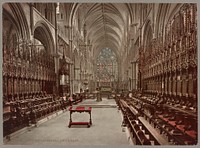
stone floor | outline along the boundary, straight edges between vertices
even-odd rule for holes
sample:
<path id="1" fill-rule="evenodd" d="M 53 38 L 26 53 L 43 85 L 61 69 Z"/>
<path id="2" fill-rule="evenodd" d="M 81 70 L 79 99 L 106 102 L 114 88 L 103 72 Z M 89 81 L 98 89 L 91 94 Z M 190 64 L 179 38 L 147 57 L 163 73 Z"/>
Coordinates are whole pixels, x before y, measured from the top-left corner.
<path id="1" fill-rule="evenodd" d="M 4 144 L 9 145 L 44 145 L 42 144 L 49 145 L 119 145 L 130 145 L 127 137 L 127 133 L 123 132 L 121 125 L 122 121 L 122 117 L 120 112 L 118 111 L 116 107 L 113 107 L 114 104 L 116 105 L 114 100 L 102 99 L 104 100 L 100 102 L 96 102 L 96 100 L 86 100 L 77 105 L 92 105 L 96 106 L 92 108 L 92 119 L 93 125 L 89 128 L 82 126 L 74 125 L 70 128 L 68 128 L 69 116 L 69 110 L 45 122 L 38 125 L 38 127 L 34 127 L 19 135 L 12 137 L 10 141 L 4 142 Z M 85 113 L 73 113 L 72 116 L 73 121 L 89 121 L 89 114 Z M 110 104 L 112 107 L 108 107 Z M 107 105 L 107 107 L 103 106 Z"/>

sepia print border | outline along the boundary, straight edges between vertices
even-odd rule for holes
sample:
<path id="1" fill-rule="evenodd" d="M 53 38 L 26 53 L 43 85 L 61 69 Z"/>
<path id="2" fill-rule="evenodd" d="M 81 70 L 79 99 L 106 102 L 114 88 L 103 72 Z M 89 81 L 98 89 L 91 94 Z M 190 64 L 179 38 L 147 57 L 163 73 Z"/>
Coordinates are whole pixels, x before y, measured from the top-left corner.
<path id="1" fill-rule="evenodd" d="M 94 0 L 51 0 L 46 1 L 44 0 L 11 0 L 9 1 L 5 0 L 1 0 L 0 3 L 1 4 L 0 11 L 0 29 L 1 27 L 2 28 L 2 4 L 6 2 L 75 2 L 79 3 L 94 2 L 101 3 L 105 2 L 116 3 L 116 2 L 123 3 L 164 3 L 197 3 L 197 11 L 198 17 L 197 15 L 198 26 L 197 28 L 198 32 L 198 44 L 199 42 L 200 42 L 199 37 L 199 33 L 200 33 L 199 29 L 200 21 L 199 16 L 200 18 L 200 10 L 199 12 L 200 6 L 200 1 L 198 0 L 100 0 L 102 1 Z M 0 118 L 1 122 L 0 131 L 1 131 L 0 142 L 1 142 L 0 147 L 4 148 L 4 147 L 8 148 L 21 147 L 28 147 L 32 148 L 47 147 L 51 148 L 60 147 L 82 147 L 86 148 L 93 147 L 115 147 L 117 146 L 87 146 L 81 145 L 77 146 L 65 145 L 67 146 L 55 145 L 21 145 L 4 145 L 3 142 L 3 123 L 2 108 L 2 103 L 0 103 L 0 114 L 1 114 Z M 2 29 L 1 29 L 0 33 L 1 34 L 0 39 L 1 42 L 0 47 L 0 53 L 1 59 L 0 57 L 1 63 L 1 71 L 2 71 L 2 33 Z M 199 140 L 199 124 L 198 125 L 198 144 L 196 145 L 188 146 L 190 145 L 183 146 L 184 147 L 188 147 L 195 148 L 200 147 Z M 2 84 L 1 82 L 0 96 L 3 101 L 2 91 L 3 92 L 2 88 Z M 161 147 L 182 147 L 182 146 L 178 146 L 175 145 L 171 146 L 158 146 Z M 199 123 L 199 113 L 200 113 L 199 108 L 198 110 L 198 123 Z M 137 147 L 140 148 L 144 146 L 142 146 L 134 145 L 133 147 Z M 2 74 L 3 73 L 1 72 L 0 80 L 2 83 Z M 117 147 L 131 147 L 133 146 L 120 146 L 120 145 Z M 198 78 L 199 76 L 199 65 L 198 67 Z M 200 106 L 199 100 L 198 102 L 198 107 Z M 198 53 L 198 58 L 200 55 L 198 51 Z M 198 87 L 198 94 L 200 92 Z M 198 59 L 198 64 L 199 62 L 199 57 Z M 199 78 L 198 80 L 198 85 L 199 83 Z M 151 146 L 146 146 L 149 147 L 153 147 Z M 198 49 L 199 47 L 199 43 L 198 45 Z M 196 50 L 199 51 L 199 50 L 200 49 Z"/>

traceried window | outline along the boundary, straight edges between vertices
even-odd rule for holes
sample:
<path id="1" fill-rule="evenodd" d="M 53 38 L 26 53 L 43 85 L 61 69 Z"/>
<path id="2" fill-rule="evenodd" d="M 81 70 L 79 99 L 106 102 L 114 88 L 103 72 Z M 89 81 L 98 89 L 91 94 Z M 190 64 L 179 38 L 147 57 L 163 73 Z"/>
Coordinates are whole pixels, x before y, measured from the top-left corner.
<path id="1" fill-rule="evenodd" d="M 103 85 L 109 85 L 110 82 L 115 81 L 116 81 L 116 80 L 118 76 L 118 70 L 117 59 L 116 55 L 112 50 L 108 48 L 104 48 L 104 50 L 103 48 L 98 56 L 97 61 L 97 81 L 98 81 Z"/>

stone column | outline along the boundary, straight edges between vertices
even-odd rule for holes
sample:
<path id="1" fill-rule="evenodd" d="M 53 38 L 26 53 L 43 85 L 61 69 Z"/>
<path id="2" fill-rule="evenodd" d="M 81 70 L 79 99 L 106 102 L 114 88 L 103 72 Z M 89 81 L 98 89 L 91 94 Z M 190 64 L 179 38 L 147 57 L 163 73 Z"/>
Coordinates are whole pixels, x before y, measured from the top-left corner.
<path id="1" fill-rule="evenodd" d="M 54 54 L 55 62 L 55 66 L 56 80 L 56 93 L 59 94 L 59 82 L 60 84 L 59 80 L 60 82 L 59 71 L 59 62 L 58 47 L 58 30 L 57 23 L 56 8 L 54 13 L 55 17 L 55 47 Z M 55 4 L 55 9 L 57 6 L 57 4 Z"/>
<path id="2" fill-rule="evenodd" d="M 138 65 L 137 61 L 133 61 L 131 62 L 132 66 L 132 87 L 130 88 L 134 89 L 137 89 L 137 77 L 138 69 Z"/>
<path id="3" fill-rule="evenodd" d="M 139 65 L 138 61 L 136 61 L 135 66 L 135 89 L 138 89 L 138 65 Z"/>

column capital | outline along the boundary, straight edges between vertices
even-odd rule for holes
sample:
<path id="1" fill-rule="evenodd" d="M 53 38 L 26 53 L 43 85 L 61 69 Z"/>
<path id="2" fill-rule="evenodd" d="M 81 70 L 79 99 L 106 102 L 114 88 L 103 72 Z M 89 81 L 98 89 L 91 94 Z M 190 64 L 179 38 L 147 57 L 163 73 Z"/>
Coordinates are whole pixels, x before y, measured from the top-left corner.
<path id="1" fill-rule="evenodd" d="M 133 64 L 137 63 L 137 61 L 131 61 L 131 64 Z"/>

